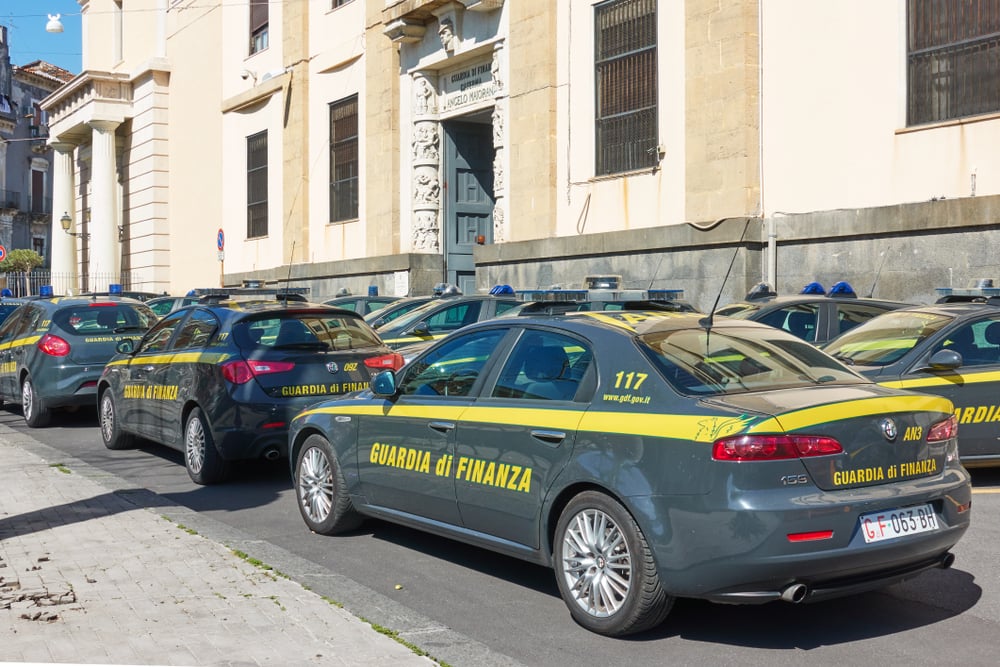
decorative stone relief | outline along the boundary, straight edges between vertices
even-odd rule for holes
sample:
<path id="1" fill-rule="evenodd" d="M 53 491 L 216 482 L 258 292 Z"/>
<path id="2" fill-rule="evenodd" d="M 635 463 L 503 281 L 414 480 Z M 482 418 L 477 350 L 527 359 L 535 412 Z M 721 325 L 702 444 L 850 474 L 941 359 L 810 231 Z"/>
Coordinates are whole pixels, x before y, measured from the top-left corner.
<path id="1" fill-rule="evenodd" d="M 499 203 L 494 207 L 493 214 L 493 243 L 502 243 L 506 241 L 505 228 L 505 217 L 504 210 Z"/>
<path id="2" fill-rule="evenodd" d="M 491 66 L 491 72 L 494 86 L 497 92 L 502 90 L 504 85 L 502 76 L 501 45 L 497 44 L 494 48 L 493 56 Z"/>
<path id="3" fill-rule="evenodd" d="M 504 186 L 504 175 L 503 160 L 504 152 L 502 148 L 497 148 L 495 151 L 495 155 L 493 163 L 494 179 L 494 183 L 493 188 L 495 193 L 503 190 Z"/>
<path id="4" fill-rule="evenodd" d="M 436 211 L 421 211 L 415 215 L 415 219 L 412 235 L 413 249 L 422 252 L 439 252 L 440 248 L 439 235 L 438 215 Z"/>
<path id="5" fill-rule="evenodd" d="M 432 171 L 428 170 L 420 170 L 415 175 L 414 204 L 418 206 L 423 205 L 428 205 L 439 206 L 440 202 L 440 185 L 437 176 L 436 170 Z"/>
<path id="6" fill-rule="evenodd" d="M 498 99 L 495 103 L 492 113 L 492 121 L 493 143 L 493 147 L 499 147 L 504 145 L 504 111 L 501 103 Z"/>
<path id="7" fill-rule="evenodd" d="M 436 113 L 436 98 L 433 85 L 422 75 L 414 75 L 414 101 L 413 110 L 415 115 L 422 115 Z"/>
<path id="8" fill-rule="evenodd" d="M 454 52 L 458 38 L 455 31 L 455 25 L 453 19 L 449 17 L 439 18 L 439 26 L 438 33 L 443 48 L 450 53 Z"/>
<path id="9" fill-rule="evenodd" d="M 413 147 L 413 155 L 415 162 L 432 162 L 437 163 L 439 160 L 439 147 L 438 124 L 435 122 L 425 122 L 417 122 L 414 127 Z"/>

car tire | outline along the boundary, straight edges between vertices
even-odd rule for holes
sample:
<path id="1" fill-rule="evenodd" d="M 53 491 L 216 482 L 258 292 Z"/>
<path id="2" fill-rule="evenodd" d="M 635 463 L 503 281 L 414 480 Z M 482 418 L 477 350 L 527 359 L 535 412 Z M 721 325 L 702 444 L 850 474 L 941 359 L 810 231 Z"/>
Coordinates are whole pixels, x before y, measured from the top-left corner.
<path id="1" fill-rule="evenodd" d="M 329 442 L 322 435 L 314 434 L 307 438 L 297 456 L 294 481 L 299 510 L 307 526 L 316 534 L 331 535 L 357 528 L 362 522 L 362 518 L 355 510 L 346 488 L 346 484 L 338 459 Z"/>
<path id="2" fill-rule="evenodd" d="M 134 442 L 134 436 L 122 431 L 118 420 L 117 410 L 110 389 L 106 389 L 101 396 L 99 403 L 99 423 L 102 439 L 106 448 L 112 450 L 121 450 L 130 448 Z"/>
<path id="3" fill-rule="evenodd" d="M 561 514 L 555 534 L 553 564 L 560 593 L 576 622 L 590 631 L 607 636 L 620 636 L 640 632 L 659 625 L 670 611 L 674 601 L 662 588 L 652 553 L 638 524 L 623 506 L 603 493 L 588 490 L 573 498 Z"/>
<path id="4" fill-rule="evenodd" d="M 38 394 L 34 387 L 30 375 L 26 375 L 22 381 L 21 388 L 21 403 L 22 411 L 26 424 L 32 428 L 37 428 L 46 426 L 49 422 L 51 418 L 51 410 L 47 408 L 43 400 Z"/>
<path id="5" fill-rule="evenodd" d="M 192 481 L 201 485 L 209 485 L 219 483 L 225 480 L 228 475 L 229 467 L 216 448 L 209 424 L 200 408 L 194 408 L 189 415 L 184 428 L 184 458 L 187 471 Z"/>

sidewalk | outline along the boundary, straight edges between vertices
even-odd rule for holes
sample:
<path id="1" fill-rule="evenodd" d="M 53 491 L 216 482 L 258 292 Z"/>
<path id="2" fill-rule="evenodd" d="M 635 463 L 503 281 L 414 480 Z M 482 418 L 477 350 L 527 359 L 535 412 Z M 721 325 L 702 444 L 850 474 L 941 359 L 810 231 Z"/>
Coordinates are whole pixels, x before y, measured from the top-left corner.
<path id="1" fill-rule="evenodd" d="M 438 663 L 389 637 L 314 592 L 162 516 L 156 509 L 144 508 L 73 469 L 74 462 L 47 461 L 20 445 L 7 431 L 0 433 L 0 664 L 51 663 L 137 665 L 382 665 L 427 667 Z"/>

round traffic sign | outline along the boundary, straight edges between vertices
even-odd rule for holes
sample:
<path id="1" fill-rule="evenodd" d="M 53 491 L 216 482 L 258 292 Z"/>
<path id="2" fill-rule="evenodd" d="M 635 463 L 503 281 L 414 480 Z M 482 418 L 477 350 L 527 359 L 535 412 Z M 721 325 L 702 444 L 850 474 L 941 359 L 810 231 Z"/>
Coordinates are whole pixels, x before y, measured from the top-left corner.
<path id="1" fill-rule="evenodd" d="M 220 252 L 224 250 L 225 242 L 224 232 L 222 228 L 219 228 L 217 234 L 217 248 Z"/>
<path id="2" fill-rule="evenodd" d="M 7 253 L 6 248 L 2 245 L 0 245 L 0 261 L 2 261 L 7 258 L 6 257 Z"/>

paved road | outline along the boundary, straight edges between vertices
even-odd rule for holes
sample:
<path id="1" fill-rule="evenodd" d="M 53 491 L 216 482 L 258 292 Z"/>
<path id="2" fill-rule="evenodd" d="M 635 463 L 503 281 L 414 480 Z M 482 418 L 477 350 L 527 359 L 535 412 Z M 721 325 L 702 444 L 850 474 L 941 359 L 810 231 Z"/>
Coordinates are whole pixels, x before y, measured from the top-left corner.
<path id="1" fill-rule="evenodd" d="M 1000 572 L 995 566 L 1000 538 L 1000 470 L 975 471 L 974 524 L 956 550 L 957 560 L 952 570 L 928 572 L 914 580 L 874 593 L 810 605 L 771 604 L 761 607 L 737 607 L 681 600 L 661 628 L 626 640 L 607 639 L 582 630 L 571 621 L 549 570 L 385 523 L 372 521 L 351 535 L 331 538 L 309 534 L 299 517 L 285 466 L 245 465 L 238 480 L 221 487 L 199 487 L 189 482 L 178 454 L 153 445 L 126 452 L 109 452 L 101 443 L 93 412 L 56 420 L 54 427 L 30 432 L 32 436 L 123 480 L 123 486 L 152 490 L 177 506 L 177 520 L 271 565 L 317 591 L 345 604 L 348 610 L 392 628 L 412 628 L 418 621 L 452 630 L 454 635 L 427 637 L 426 651 L 455 666 L 487 664 L 608 665 L 626 660 L 638 664 L 790 665 L 841 665 L 878 662 L 882 665 L 945 664 L 995 665 L 1000 642 Z M 0 425 L 26 431 L 17 412 L 0 412 Z"/>

